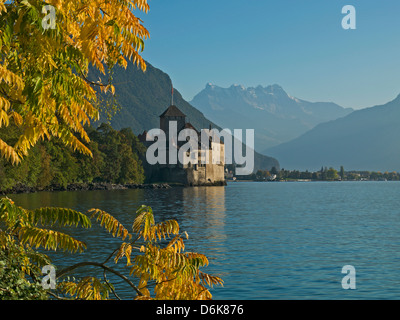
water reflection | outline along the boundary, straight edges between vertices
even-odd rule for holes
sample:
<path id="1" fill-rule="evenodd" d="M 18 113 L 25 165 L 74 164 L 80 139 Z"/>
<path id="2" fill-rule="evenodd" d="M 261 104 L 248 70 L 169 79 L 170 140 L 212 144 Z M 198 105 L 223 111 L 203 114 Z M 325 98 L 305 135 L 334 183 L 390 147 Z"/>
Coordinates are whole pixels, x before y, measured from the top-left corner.
<path id="1" fill-rule="evenodd" d="M 226 239 L 225 225 L 226 219 L 225 196 L 225 187 L 197 187 L 195 188 L 187 188 L 183 190 L 183 208 L 186 218 L 191 221 L 193 228 L 197 229 L 201 229 L 206 238 L 211 241 L 216 240 L 220 241 Z"/>

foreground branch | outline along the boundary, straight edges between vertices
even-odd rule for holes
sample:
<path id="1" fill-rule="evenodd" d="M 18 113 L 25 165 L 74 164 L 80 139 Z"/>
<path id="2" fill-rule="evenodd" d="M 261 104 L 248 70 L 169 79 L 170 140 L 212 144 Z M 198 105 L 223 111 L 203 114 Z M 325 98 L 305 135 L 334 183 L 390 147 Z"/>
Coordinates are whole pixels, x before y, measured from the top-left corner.
<path id="1" fill-rule="evenodd" d="M 104 269 L 105 270 L 110 272 L 118 276 L 127 282 L 136 292 L 139 296 L 143 296 L 143 295 L 137 287 L 124 275 L 113 269 L 109 267 L 104 264 L 95 262 L 81 262 L 66 268 L 57 273 L 57 278 L 59 278 L 68 273 L 78 268 L 86 266 L 96 266 Z"/>

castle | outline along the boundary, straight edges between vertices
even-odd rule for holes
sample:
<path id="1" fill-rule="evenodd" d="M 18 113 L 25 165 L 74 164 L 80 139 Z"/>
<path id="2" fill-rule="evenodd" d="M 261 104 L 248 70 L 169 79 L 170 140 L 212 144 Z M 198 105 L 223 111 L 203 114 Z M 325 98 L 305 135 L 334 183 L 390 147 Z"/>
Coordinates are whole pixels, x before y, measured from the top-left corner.
<path id="1" fill-rule="evenodd" d="M 218 139 L 214 139 L 213 132 L 205 131 L 208 136 L 208 153 L 206 146 L 202 145 L 201 134 L 192 124 L 186 121 L 186 115 L 174 105 L 172 103 L 160 116 L 160 128 L 165 134 L 169 138 L 170 122 L 176 123 L 177 134 L 185 129 L 192 129 L 196 134 L 198 138 L 197 149 L 191 151 L 198 154 L 198 161 L 188 161 L 185 165 L 179 162 L 171 164 L 168 158 L 166 164 L 158 164 L 150 165 L 145 159 L 143 162 L 149 182 L 162 182 L 182 184 L 188 186 L 215 185 L 225 185 L 224 171 L 225 155 L 224 143 Z M 147 147 L 154 143 L 153 138 L 149 136 L 148 132 L 145 131 L 137 137 Z M 176 149 L 180 148 L 188 141 L 171 141 Z M 166 154 L 168 157 L 170 147 L 168 140 L 166 146 Z M 216 161 L 215 156 L 218 152 L 220 161 Z M 205 161 L 207 156 L 209 162 Z"/>

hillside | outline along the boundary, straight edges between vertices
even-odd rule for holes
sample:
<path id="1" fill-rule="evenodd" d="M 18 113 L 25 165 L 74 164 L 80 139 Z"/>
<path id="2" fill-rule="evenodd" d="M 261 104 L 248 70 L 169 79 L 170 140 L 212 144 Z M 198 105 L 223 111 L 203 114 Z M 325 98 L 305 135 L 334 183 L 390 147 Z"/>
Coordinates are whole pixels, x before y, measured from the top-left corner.
<path id="1" fill-rule="evenodd" d="M 139 71 L 136 66 L 129 64 L 126 70 L 119 67 L 115 67 L 113 84 L 115 85 L 117 98 L 122 110 L 112 117 L 110 125 L 117 130 L 127 127 L 131 127 L 136 136 L 144 131 L 159 127 L 159 115 L 164 112 L 171 102 L 171 80 L 169 76 L 161 70 L 154 67 L 147 61 L 147 68 L 146 72 Z M 183 99 L 178 90 L 174 88 L 174 103 L 187 117 L 188 122 L 198 129 L 209 128 L 210 123 L 213 128 L 221 129 L 221 127 L 207 119 L 204 114 Z M 255 170 L 262 169 L 262 170 L 269 169 L 273 167 L 279 168 L 279 162 L 275 159 L 255 152 Z M 98 72 L 91 70 L 89 77 L 93 80 L 102 78 Z M 106 120 L 104 115 L 99 123 Z"/>
<path id="2" fill-rule="evenodd" d="M 387 104 L 355 111 L 346 117 L 318 125 L 314 129 L 291 141 L 269 149 L 266 152 L 280 159 L 281 166 L 286 169 L 311 170 L 317 170 L 324 166 L 339 168 L 342 164 L 348 170 L 400 171 L 400 95 L 397 98 Z"/>

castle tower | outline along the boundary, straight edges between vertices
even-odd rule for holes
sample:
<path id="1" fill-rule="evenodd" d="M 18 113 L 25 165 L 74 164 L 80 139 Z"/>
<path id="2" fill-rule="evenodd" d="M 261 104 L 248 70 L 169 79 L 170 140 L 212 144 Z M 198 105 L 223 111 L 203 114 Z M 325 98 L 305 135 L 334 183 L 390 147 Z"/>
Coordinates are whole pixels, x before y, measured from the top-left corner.
<path id="1" fill-rule="evenodd" d="M 160 129 L 164 131 L 166 135 L 166 136 L 168 140 L 169 132 L 169 122 L 172 121 L 176 121 L 177 123 L 177 128 L 178 132 L 185 127 L 186 119 L 186 115 L 181 112 L 175 105 L 172 105 L 160 115 Z"/>

